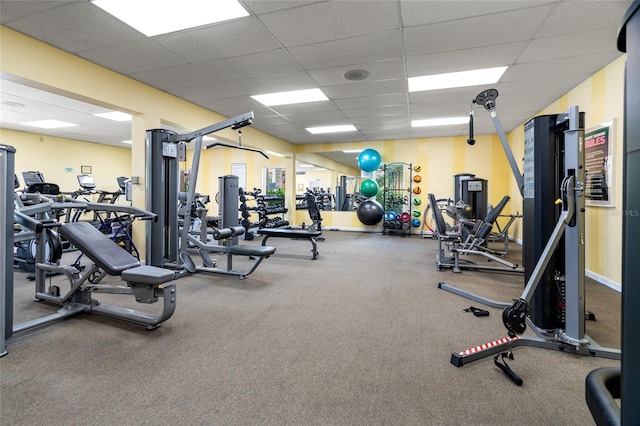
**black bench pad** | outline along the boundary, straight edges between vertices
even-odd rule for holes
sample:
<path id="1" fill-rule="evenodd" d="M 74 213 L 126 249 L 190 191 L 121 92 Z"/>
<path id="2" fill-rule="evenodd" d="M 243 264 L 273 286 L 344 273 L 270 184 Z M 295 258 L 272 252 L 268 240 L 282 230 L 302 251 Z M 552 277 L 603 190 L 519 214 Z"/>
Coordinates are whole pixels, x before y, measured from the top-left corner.
<path id="1" fill-rule="evenodd" d="M 257 233 L 260 234 L 265 235 L 273 237 L 288 238 L 302 238 L 309 239 L 317 237 L 321 235 L 323 231 L 315 231 L 303 230 L 289 229 L 267 228 L 259 229 L 258 228 Z"/>
<path id="2" fill-rule="evenodd" d="M 65 225 L 59 228 L 59 234 L 71 243 L 108 274 L 114 276 L 120 275 L 125 270 L 140 266 L 140 262 L 133 256 L 113 241 L 90 224 L 86 222 L 73 222 Z"/>
<path id="3" fill-rule="evenodd" d="M 259 257 L 266 257 L 270 256 L 274 254 L 276 250 L 274 247 L 264 246 L 260 246 L 256 247 L 252 246 L 235 245 L 228 247 L 228 253 L 234 255 L 248 256 Z"/>
<path id="4" fill-rule="evenodd" d="M 170 270 L 148 265 L 144 265 L 128 269 L 122 272 L 121 275 L 122 280 L 132 283 L 140 283 L 157 285 L 171 281 L 175 278 L 174 272 Z"/>
<path id="5" fill-rule="evenodd" d="M 265 246 L 267 241 L 270 237 L 278 238 L 299 239 L 311 241 L 312 246 L 312 252 L 313 256 L 312 259 L 317 259 L 319 254 L 317 249 L 316 238 L 322 234 L 322 231 L 316 230 L 300 230 L 294 229 L 272 228 L 262 228 L 257 230 L 257 234 L 265 235 L 261 245 Z"/>

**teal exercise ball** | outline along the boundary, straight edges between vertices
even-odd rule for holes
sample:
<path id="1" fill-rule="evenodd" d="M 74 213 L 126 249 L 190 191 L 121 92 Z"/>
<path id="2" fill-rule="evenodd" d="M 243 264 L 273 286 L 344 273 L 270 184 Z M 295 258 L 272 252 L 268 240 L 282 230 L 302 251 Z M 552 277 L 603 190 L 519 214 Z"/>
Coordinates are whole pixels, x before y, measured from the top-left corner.
<path id="1" fill-rule="evenodd" d="M 360 153 L 358 157 L 358 164 L 361 170 L 368 172 L 372 172 L 376 170 L 380 166 L 381 162 L 381 156 L 376 150 L 372 149 L 366 149 Z"/>
<path id="2" fill-rule="evenodd" d="M 415 218 L 413 219 L 412 219 L 411 223 L 413 227 L 419 227 L 421 223 L 420 220 L 420 219 Z"/>
<path id="3" fill-rule="evenodd" d="M 366 179 L 361 182 L 360 189 L 361 194 L 366 197 L 371 197 L 375 196 L 378 192 L 379 190 L 379 186 L 377 182 L 371 179 Z"/>
<path id="4" fill-rule="evenodd" d="M 374 200 L 370 199 L 360 203 L 356 213 L 359 221 L 365 225 L 375 225 L 379 223 L 382 219 L 384 215 L 384 210 L 381 204 Z"/>

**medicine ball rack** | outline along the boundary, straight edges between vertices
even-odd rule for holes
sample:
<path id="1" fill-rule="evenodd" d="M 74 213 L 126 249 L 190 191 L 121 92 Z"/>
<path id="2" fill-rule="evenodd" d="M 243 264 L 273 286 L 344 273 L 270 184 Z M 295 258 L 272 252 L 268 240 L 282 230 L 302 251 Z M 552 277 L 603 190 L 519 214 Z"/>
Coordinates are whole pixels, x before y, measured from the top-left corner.
<path id="1" fill-rule="evenodd" d="M 384 210 L 383 225 L 383 235 L 411 235 L 411 221 L 412 217 L 411 213 L 412 199 L 413 168 L 411 163 L 395 162 L 393 163 L 384 163 L 383 168 L 382 205 Z"/>

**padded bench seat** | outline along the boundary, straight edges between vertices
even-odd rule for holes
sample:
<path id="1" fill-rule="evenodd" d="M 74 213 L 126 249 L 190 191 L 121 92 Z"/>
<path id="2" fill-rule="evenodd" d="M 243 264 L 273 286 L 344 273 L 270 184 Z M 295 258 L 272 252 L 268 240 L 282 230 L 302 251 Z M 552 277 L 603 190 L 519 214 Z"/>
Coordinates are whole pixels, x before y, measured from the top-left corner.
<path id="1" fill-rule="evenodd" d="M 175 273 L 170 270 L 147 265 L 143 265 L 125 270 L 121 273 L 121 277 L 124 281 L 147 284 L 158 285 L 171 281 L 175 279 Z"/>
<path id="2" fill-rule="evenodd" d="M 268 238 L 272 237 L 277 238 L 300 239 L 309 240 L 312 244 L 313 260 L 317 259 L 318 255 L 316 240 L 322 233 L 322 231 L 314 230 L 302 230 L 278 228 L 262 228 L 257 230 L 257 234 L 264 235 L 262 246 L 266 245 Z"/>
<path id="3" fill-rule="evenodd" d="M 71 222 L 59 228 L 59 234 L 66 239 L 108 274 L 114 276 L 120 275 L 123 271 L 140 266 L 139 260 L 137 259 L 90 224 L 86 222 Z"/>
<path id="4" fill-rule="evenodd" d="M 253 246 L 234 245 L 228 247 L 228 253 L 235 255 L 247 256 L 258 257 L 266 257 L 270 256 L 275 253 L 276 249 L 273 247 L 267 247 L 261 246 L 257 247 Z"/>

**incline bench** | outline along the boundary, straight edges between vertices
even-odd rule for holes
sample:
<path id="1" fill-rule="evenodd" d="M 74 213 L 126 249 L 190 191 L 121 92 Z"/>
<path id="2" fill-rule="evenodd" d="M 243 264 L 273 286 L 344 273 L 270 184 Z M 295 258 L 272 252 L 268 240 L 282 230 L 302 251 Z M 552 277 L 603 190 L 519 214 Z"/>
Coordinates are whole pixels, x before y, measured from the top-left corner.
<path id="1" fill-rule="evenodd" d="M 265 246 L 267 241 L 270 237 L 279 238 L 300 239 L 309 240 L 312 244 L 313 260 L 317 259 L 318 255 L 316 239 L 322 234 L 322 231 L 316 230 L 303 230 L 280 228 L 262 228 L 257 230 L 258 235 L 264 235 L 264 239 L 262 241 L 262 245 Z"/>
<path id="2" fill-rule="evenodd" d="M 155 328 L 172 316 L 176 305 L 176 290 L 174 284 L 162 285 L 175 279 L 175 273 L 169 270 L 148 265 L 142 266 L 138 260 L 87 222 L 72 222 L 59 228 L 59 233 L 85 255 L 95 263 L 84 275 L 76 267 L 48 264 L 36 264 L 37 268 L 66 275 L 71 285 L 70 291 L 64 296 L 50 293 L 37 293 L 36 298 L 63 305 L 67 304 L 82 305 L 83 311 L 95 313 L 143 325 L 148 329 Z M 137 302 L 147 304 L 156 302 L 160 296 L 164 298 L 163 309 L 161 315 L 156 315 L 116 306 L 105 305 L 91 298 L 91 292 L 126 294 L 133 294 Z M 97 284 L 107 274 L 113 276 L 120 276 L 126 285 Z"/>

